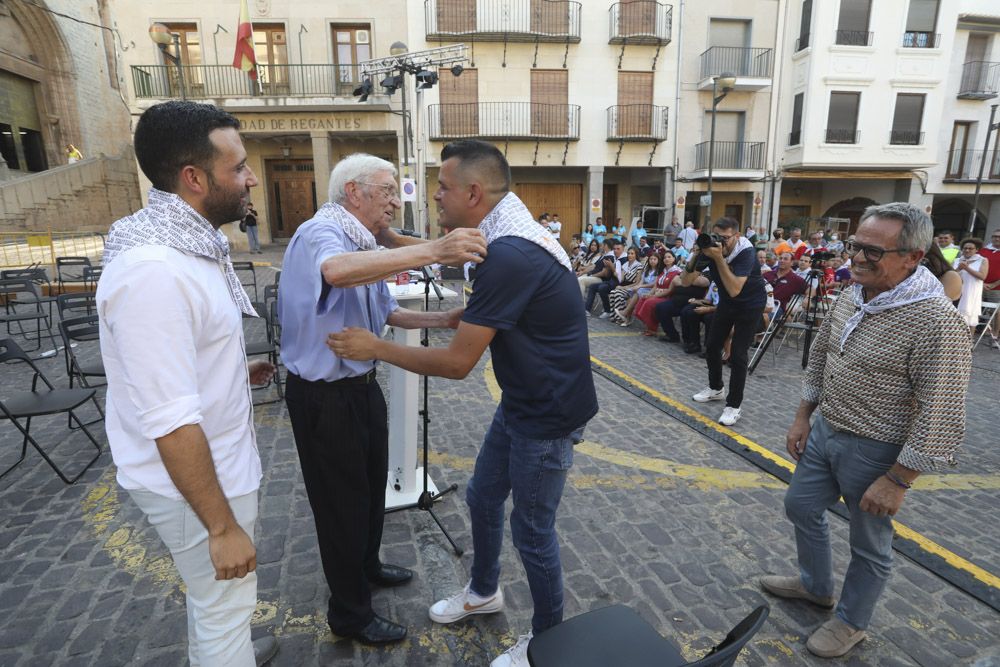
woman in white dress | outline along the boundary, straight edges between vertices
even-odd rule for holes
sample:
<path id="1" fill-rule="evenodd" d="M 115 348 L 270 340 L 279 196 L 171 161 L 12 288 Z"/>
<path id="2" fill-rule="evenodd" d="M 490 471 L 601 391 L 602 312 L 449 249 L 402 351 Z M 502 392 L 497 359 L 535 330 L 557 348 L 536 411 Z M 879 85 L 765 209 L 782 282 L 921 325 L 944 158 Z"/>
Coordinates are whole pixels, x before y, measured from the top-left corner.
<path id="1" fill-rule="evenodd" d="M 954 268 L 962 277 L 962 291 L 958 306 L 959 312 L 970 327 L 973 337 L 980 317 L 982 300 L 983 282 L 988 273 L 989 267 L 988 259 L 978 254 L 983 245 L 982 239 L 974 238 L 968 238 L 961 242 L 960 253 L 954 262 Z"/>

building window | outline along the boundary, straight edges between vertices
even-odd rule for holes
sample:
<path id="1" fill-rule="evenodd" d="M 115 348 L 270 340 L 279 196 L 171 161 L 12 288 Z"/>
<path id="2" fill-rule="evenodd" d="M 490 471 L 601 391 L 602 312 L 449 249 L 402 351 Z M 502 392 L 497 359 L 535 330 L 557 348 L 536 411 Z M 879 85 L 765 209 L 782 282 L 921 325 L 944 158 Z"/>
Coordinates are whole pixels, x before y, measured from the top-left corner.
<path id="1" fill-rule="evenodd" d="M 619 107 L 616 119 L 617 125 L 615 129 L 618 137 L 638 137 L 651 136 L 653 132 L 652 122 L 654 72 L 619 72 L 618 81 L 617 103 Z"/>
<path id="2" fill-rule="evenodd" d="M 801 126 L 803 106 L 804 94 L 800 93 L 794 96 L 793 103 L 793 111 L 791 132 L 789 138 L 789 145 L 793 146 L 801 144 Z"/>
<path id="3" fill-rule="evenodd" d="M 440 69 L 439 74 L 439 96 L 441 112 L 441 137 L 474 137 L 480 135 L 479 128 L 478 70 L 470 68 L 465 70 L 457 77 L 452 75 L 449 69 Z M 495 120 L 490 118 L 488 122 Z"/>
<path id="4" fill-rule="evenodd" d="M 890 140 L 890 144 L 901 145 L 919 145 L 923 144 L 921 128 L 925 94 L 916 94 L 900 93 L 897 95 Z"/>
<path id="5" fill-rule="evenodd" d="M 967 149 L 973 123 L 966 121 L 959 121 L 954 124 L 946 174 L 947 178 L 967 178 L 969 165 L 971 158 Z"/>
<path id="6" fill-rule="evenodd" d="M 369 23 L 357 25 L 335 25 L 331 26 L 334 49 L 334 64 L 338 66 L 338 87 L 337 94 L 350 95 L 361 79 L 357 63 L 371 59 L 371 31 Z"/>
<path id="7" fill-rule="evenodd" d="M 183 65 L 201 65 L 203 61 L 202 49 L 197 25 L 193 23 L 167 23 L 166 25 L 170 32 L 178 35 Z M 173 60 L 168 57 L 164 57 L 165 64 L 173 64 Z M 174 54 L 173 45 L 166 48 L 170 55 Z"/>
<path id="8" fill-rule="evenodd" d="M 289 79 L 288 70 L 287 35 L 284 25 L 279 24 L 253 24 L 254 50 L 259 69 L 261 86 L 268 94 L 279 94 L 288 92 L 288 83 Z"/>
<path id="9" fill-rule="evenodd" d="M 826 143 L 847 144 L 854 144 L 858 142 L 857 122 L 860 100 L 860 92 L 835 92 L 831 93 L 826 134 Z"/>
<path id="10" fill-rule="evenodd" d="M 910 4 L 903 39 L 903 47 L 928 48 L 936 48 L 938 44 L 938 36 L 935 32 L 939 0 L 910 0 Z"/>
<path id="11" fill-rule="evenodd" d="M 532 69 L 531 74 L 531 134 L 537 136 L 566 137 L 569 132 L 568 84 L 568 70 L 546 70 Z"/>
<path id="12" fill-rule="evenodd" d="M 839 45 L 862 46 L 870 46 L 872 34 L 869 30 L 869 24 L 871 4 L 871 0 L 841 0 L 839 20 L 834 42 Z"/>
<path id="13" fill-rule="evenodd" d="M 804 49 L 809 46 L 811 16 L 812 0 L 803 0 L 801 15 L 799 36 L 796 42 L 796 52 Z"/>

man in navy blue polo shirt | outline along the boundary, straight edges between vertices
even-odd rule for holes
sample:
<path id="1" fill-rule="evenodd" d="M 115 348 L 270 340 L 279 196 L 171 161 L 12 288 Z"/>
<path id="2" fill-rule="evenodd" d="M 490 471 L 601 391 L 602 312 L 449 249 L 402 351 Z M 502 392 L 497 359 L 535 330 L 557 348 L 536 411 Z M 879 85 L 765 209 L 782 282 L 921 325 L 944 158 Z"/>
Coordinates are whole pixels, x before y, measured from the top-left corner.
<path id="1" fill-rule="evenodd" d="M 702 249 L 696 244 L 681 276 L 683 285 L 690 285 L 702 271 L 703 261 L 708 260 L 705 270 L 719 288 L 719 301 L 706 341 L 706 357 L 709 374 L 709 386 L 692 397 L 697 403 L 725 399 L 726 405 L 719 419 L 720 423 L 731 427 L 740 417 L 747 371 L 749 346 L 761 320 L 766 301 L 766 294 L 754 246 L 739 232 L 739 222 L 733 218 L 723 217 L 714 224 L 714 244 Z M 732 335 L 730 350 L 730 388 L 727 396 L 722 377 L 722 350 L 731 331 Z"/>
<path id="2" fill-rule="evenodd" d="M 477 268 L 474 290 L 451 344 L 446 348 L 407 347 L 379 339 L 369 331 L 354 328 L 330 335 L 328 343 L 340 358 L 378 359 L 417 373 L 464 379 L 489 345 L 502 399 L 487 433 L 467 489 L 474 545 L 471 581 L 462 591 L 431 606 L 430 617 L 438 623 L 452 623 L 473 614 L 498 612 L 504 607 L 499 577 L 505 499 L 513 492 L 512 537 L 523 563 L 534 605 L 531 633 L 521 636 L 515 645 L 492 662 L 492 667 L 527 667 L 526 648 L 532 635 L 562 622 L 564 588 L 554 519 L 573 456 L 573 444 L 581 439 L 584 426 L 599 410 L 590 367 L 586 320 L 579 306 L 579 287 L 565 252 L 510 190 L 510 171 L 507 161 L 495 146 L 479 141 L 459 141 L 444 147 L 436 197 L 442 226 L 450 229 L 479 227 L 488 242 L 488 256 Z"/>

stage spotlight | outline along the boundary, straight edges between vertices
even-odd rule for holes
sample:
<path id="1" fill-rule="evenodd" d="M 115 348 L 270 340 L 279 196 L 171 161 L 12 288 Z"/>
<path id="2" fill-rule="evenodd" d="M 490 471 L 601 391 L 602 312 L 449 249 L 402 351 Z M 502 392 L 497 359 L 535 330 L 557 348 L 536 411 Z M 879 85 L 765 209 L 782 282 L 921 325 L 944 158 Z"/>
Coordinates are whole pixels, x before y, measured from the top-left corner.
<path id="1" fill-rule="evenodd" d="M 380 84 L 386 95 L 392 95 L 396 90 L 402 86 L 402 75 L 389 75 Z"/>
<path id="2" fill-rule="evenodd" d="M 439 78 L 437 73 L 430 70 L 420 70 L 416 75 L 417 84 L 416 89 L 421 90 L 430 89 L 438 82 Z"/>
<path id="3" fill-rule="evenodd" d="M 460 64 L 455 64 L 450 70 L 453 76 L 458 77 L 463 73 L 464 67 Z"/>
<path id="4" fill-rule="evenodd" d="M 359 98 L 359 102 L 365 102 L 373 92 L 373 85 L 370 79 L 366 79 L 361 82 L 359 86 L 354 89 L 353 95 Z"/>

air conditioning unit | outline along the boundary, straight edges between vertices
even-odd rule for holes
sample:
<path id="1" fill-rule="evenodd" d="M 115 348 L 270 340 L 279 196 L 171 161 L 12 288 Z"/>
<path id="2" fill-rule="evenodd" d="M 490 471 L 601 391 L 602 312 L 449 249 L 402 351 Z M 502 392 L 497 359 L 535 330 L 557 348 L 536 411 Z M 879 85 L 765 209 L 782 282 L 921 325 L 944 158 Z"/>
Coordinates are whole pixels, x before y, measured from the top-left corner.
<path id="1" fill-rule="evenodd" d="M 366 44 L 370 42 L 370 30 L 356 30 L 356 44 Z"/>

